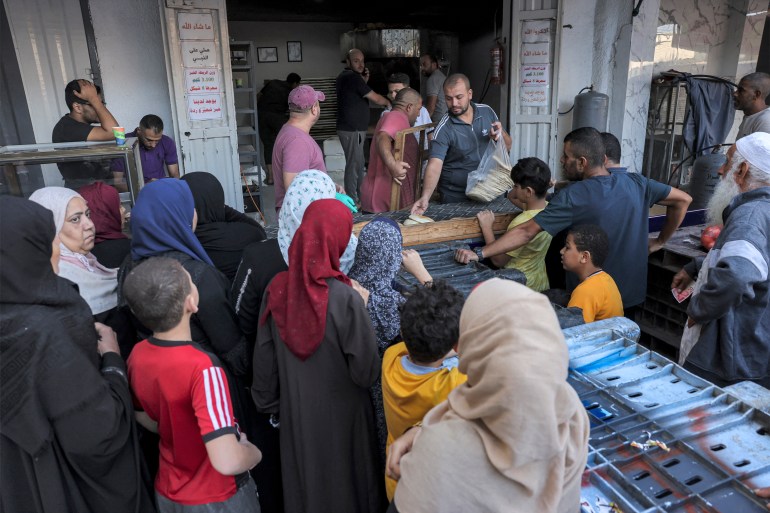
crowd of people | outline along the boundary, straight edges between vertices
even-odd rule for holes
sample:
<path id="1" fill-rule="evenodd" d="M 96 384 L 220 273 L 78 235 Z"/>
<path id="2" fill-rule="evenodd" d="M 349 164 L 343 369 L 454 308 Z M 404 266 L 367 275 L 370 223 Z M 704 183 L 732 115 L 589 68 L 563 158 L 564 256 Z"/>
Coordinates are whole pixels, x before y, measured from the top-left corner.
<path id="1" fill-rule="evenodd" d="M 660 249 L 682 222 L 691 198 L 683 191 L 616 167 L 620 160 L 618 139 L 591 128 L 579 128 L 565 137 L 561 166 L 570 183 L 548 198 L 553 176 L 546 163 L 531 156 L 514 164 L 509 200 L 523 211 L 497 239 L 491 211 L 477 215 L 485 245 L 455 252 L 458 263 L 487 259 L 495 266 L 522 269 L 528 286 L 497 278 L 479 284 L 467 297 L 430 274 L 417 251 L 403 248 L 401 226 L 385 216 L 376 217 L 354 235 L 352 209 L 328 174 L 299 160 L 318 157 L 307 132 L 318 117 L 323 94 L 301 84 L 288 90 L 289 119 L 276 134 L 272 160 L 275 183 L 285 188 L 279 205 L 277 238 L 268 238 L 261 224 L 227 206 L 220 182 L 208 172 L 189 172 L 177 180 L 149 176 L 132 209 L 129 238 L 116 189 L 92 178 L 113 179 L 101 170 L 84 185 L 81 170 L 66 171 L 66 187 L 43 187 L 28 199 L 0 196 L 1 453 L 0 510 L 18 512 L 291 512 L 578 511 L 590 429 L 587 413 L 567 379 L 569 352 L 549 297 L 545 254 L 561 232 L 566 242 L 558 247 L 571 294 L 568 305 L 581 308 L 586 322 L 625 315 L 631 318 L 645 298 L 647 255 Z M 672 288 L 685 289 L 696 279 L 688 310 L 686 367 L 722 386 L 746 379 L 770 387 L 770 278 L 770 134 L 755 130 L 731 146 L 709 209 L 710 220 L 725 225 L 713 251 L 676 275 Z M 453 73 L 442 82 L 443 99 L 425 101 L 429 114 L 446 107 L 432 134 L 422 197 L 402 197 L 417 214 L 426 211 L 436 188 L 442 201 L 463 201 L 468 171 L 479 165 L 480 150 L 489 138 L 512 144 L 492 108 L 474 102 L 466 76 Z M 391 109 L 378 124 L 371 179 L 419 181 L 419 168 L 390 154 L 395 132 L 415 123 L 424 107 L 419 93 L 396 76 Z M 76 123 L 112 123 L 94 85 L 81 80 L 67 91 Z M 347 103 L 389 101 L 366 86 L 363 52 L 352 50 L 338 87 L 357 81 Z M 356 202 L 376 210 L 382 194 L 359 173 L 360 154 L 352 159 L 344 188 Z M 145 115 L 136 133 L 149 153 L 162 145 L 162 122 Z M 351 116 L 341 128 L 346 154 L 360 151 L 360 119 Z M 657 203 L 668 209 L 658 238 L 648 239 L 649 207 Z M 757 94 L 770 93 L 770 77 L 743 81 L 735 102 L 755 83 Z M 402 268 L 419 284 L 404 290 L 395 279 Z M 442 77 L 433 57 L 420 62 L 429 77 Z M 286 151 L 293 145 L 304 146 L 301 157 Z"/>

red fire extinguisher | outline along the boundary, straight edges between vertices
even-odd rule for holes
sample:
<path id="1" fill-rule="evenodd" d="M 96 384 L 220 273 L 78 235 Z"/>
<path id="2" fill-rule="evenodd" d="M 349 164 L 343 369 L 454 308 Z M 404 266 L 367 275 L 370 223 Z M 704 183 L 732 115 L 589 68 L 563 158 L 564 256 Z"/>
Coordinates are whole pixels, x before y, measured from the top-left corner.
<path id="1" fill-rule="evenodd" d="M 498 85 L 504 83 L 503 49 L 503 47 L 499 39 L 490 51 L 491 59 L 491 84 Z"/>

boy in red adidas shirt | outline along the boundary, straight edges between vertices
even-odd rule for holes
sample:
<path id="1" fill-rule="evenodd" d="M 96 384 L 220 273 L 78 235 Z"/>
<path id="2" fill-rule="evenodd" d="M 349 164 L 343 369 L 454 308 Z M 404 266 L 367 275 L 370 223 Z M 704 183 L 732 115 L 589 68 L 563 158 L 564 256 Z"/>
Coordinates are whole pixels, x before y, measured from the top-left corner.
<path id="1" fill-rule="evenodd" d="M 203 350 L 191 340 L 190 318 L 198 309 L 198 292 L 189 275 L 177 261 L 169 258 L 152 258 L 137 266 L 127 277 L 123 286 L 123 292 L 131 309 L 141 323 L 153 331 L 153 336 L 135 346 L 128 361 L 129 380 L 137 405 L 137 420 L 144 426 L 160 435 L 160 462 L 155 484 L 159 512 L 209 511 L 226 512 L 260 512 L 256 487 L 248 472 L 261 460 L 261 452 L 239 431 L 232 414 L 232 407 L 227 379 L 217 357 Z"/>

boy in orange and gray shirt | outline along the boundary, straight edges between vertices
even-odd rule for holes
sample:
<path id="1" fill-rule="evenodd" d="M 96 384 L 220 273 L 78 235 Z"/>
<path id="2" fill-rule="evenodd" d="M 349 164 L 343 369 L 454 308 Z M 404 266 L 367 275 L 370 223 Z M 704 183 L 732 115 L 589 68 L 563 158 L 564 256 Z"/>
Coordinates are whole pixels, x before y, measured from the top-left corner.
<path id="1" fill-rule="evenodd" d="M 609 251 L 609 242 L 606 232 L 600 227 L 596 225 L 579 225 L 570 229 L 566 239 L 564 248 L 560 252 L 564 269 L 574 273 L 578 276 L 580 283 L 574 290 L 571 295 L 568 307 L 578 307 L 582 309 L 584 321 L 588 323 L 613 317 L 624 316 L 622 300 L 620 293 L 615 282 L 611 276 L 601 269 Z"/>
<path id="2" fill-rule="evenodd" d="M 387 447 L 411 427 L 420 422 L 427 412 L 446 399 L 451 390 L 466 381 L 467 377 L 459 372 L 457 366 L 459 362 L 455 349 L 459 336 L 459 319 L 464 301 L 463 294 L 444 282 L 436 282 L 431 286 L 417 288 L 401 307 L 401 331 L 404 341 L 390 347 L 384 354 L 382 368 L 382 385 L 384 408 L 388 432 Z M 386 477 L 387 498 L 392 501 L 396 488 L 396 482 Z"/>

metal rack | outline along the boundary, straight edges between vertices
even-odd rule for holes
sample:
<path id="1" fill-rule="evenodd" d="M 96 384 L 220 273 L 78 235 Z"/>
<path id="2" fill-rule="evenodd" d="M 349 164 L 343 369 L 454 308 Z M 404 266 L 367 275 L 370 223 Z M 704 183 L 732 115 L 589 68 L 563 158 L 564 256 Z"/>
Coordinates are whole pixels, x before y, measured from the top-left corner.
<path id="1" fill-rule="evenodd" d="M 684 124 L 689 108 L 687 97 L 687 93 L 684 82 L 676 79 L 665 82 L 653 82 L 650 93 L 650 101 L 643 164 L 643 176 L 668 184 L 675 166 L 686 158 L 688 151 L 684 143 L 682 135 Z M 679 185 L 687 183 L 688 173 L 679 172 Z"/>
<path id="2" fill-rule="evenodd" d="M 254 65 L 255 61 L 255 54 L 253 42 L 247 41 L 231 41 L 229 44 L 230 50 L 231 66 L 234 83 L 234 91 L 238 144 L 239 165 L 243 181 L 244 208 L 247 212 L 255 210 L 252 201 L 256 203 L 259 209 L 262 209 L 262 197 L 263 185 L 260 165 L 261 161 L 260 142 L 258 134 L 257 88 Z M 256 181 L 256 186 L 251 184 Z"/>

